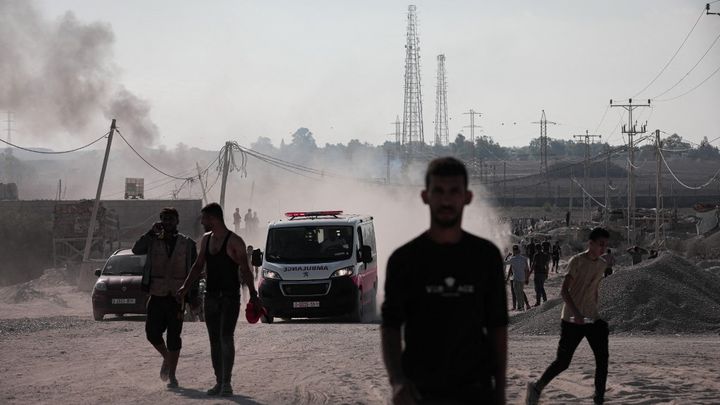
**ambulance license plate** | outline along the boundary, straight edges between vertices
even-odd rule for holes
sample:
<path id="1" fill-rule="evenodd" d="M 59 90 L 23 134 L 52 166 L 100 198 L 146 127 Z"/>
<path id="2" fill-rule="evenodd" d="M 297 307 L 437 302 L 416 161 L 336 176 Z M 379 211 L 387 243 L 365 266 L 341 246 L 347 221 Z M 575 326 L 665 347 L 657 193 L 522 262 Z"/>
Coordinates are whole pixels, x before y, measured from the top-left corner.
<path id="1" fill-rule="evenodd" d="M 112 305 L 113 304 L 134 304 L 136 303 L 136 299 L 134 298 L 115 298 L 111 300 Z"/>
<path id="2" fill-rule="evenodd" d="M 320 305 L 319 301 L 303 301 L 301 302 L 293 302 L 293 308 L 316 308 L 320 306 Z"/>

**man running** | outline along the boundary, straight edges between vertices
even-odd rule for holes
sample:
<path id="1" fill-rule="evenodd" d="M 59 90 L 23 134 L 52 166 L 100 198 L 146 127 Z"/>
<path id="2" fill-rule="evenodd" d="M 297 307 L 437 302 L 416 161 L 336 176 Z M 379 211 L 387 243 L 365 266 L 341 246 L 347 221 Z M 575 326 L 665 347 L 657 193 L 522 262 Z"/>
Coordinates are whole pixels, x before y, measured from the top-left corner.
<path id="1" fill-rule="evenodd" d="M 559 261 L 561 253 L 561 248 L 559 244 L 559 241 L 556 241 L 554 245 L 552 247 L 552 265 L 555 272 L 556 273 L 558 273 Z"/>
<path id="2" fill-rule="evenodd" d="M 548 277 L 550 260 L 551 260 L 549 249 L 549 242 L 547 245 L 543 244 L 532 260 L 532 267 L 529 273 L 534 274 L 533 280 L 534 282 L 534 287 L 536 294 L 536 300 L 535 307 L 539 306 L 542 302 L 547 302 L 547 297 L 544 284 Z"/>
<path id="3" fill-rule="evenodd" d="M 176 297 L 176 291 L 183 282 L 197 256 L 196 244 L 191 238 L 178 232 L 179 214 L 175 208 L 167 207 L 160 211 L 160 222 L 156 222 L 151 229 L 137 240 L 131 251 L 137 255 L 147 255 L 141 285 L 143 290 L 150 294 L 147 310 L 145 329 L 147 339 L 163 357 L 160 375 L 161 381 L 168 381 L 167 388 L 177 388 L 179 384 L 176 378 L 176 370 L 182 343 L 181 336 L 184 307 L 182 297 Z M 163 335 L 167 330 L 167 345 L 163 339 Z"/>
<path id="4" fill-rule="evenodd" d="M 513 296 L 513 310 L 522 311 L 525 309 L 529 310 L 530 306 L 524 291 L 524 286 L 528 284 L 528 280 L 530 269 L 528 263 L 528 259 L 524 256 L 520 254 L 520 249 L 518 245 L 513 245 L 511 258 L 509 254 L 505 259 L 504 264 L 510 266 L 506 280 L 509 280 L 512 276 L 511 293 Z"/>
<path id="5" fill-rule="evenodd" d="M 528 405 L 537 404 L 542 391 L 555 377 L 568 368 L 575 350 L 583 338 L 587 339 L 596 360 L 594 404 L 603 404 L 608 370 L 608 324 L 599 318 L 598 304 L 599 286 L 604 274 L 606 264 L 600 257 L 607 249 L 610 233 L 602 228 L 595 228 L 590 232 L 587 250 L 572 257 L 568 263 L 568 270 L 561 288 L 561 293 L 564 303 L 562 311 L 561 334 L 555 361 L 548 367 L 538 381 L 528 383 L 526 401 Z"/>
<path id="6" fill-rule="evenodd" d="M 428 167 L 421 200 L 430 207 L 430 229 L 395 251 L 388 261 L 385 288 L 385 300 L 382 306 L 381 340 L 384 362 L 392 388 L 394 404 L 475 404 L 482 403 L 505 404 L 505 394 L 508 313 L 503 276 L 503 262 L 499 250 L 491 242 L 463 231 L 461 223 L 464 206 L 472 201 L 472 193 L 467 188 L 468 179 L 466 169 L 462 162 L 450 157 L 433 160 Z"/>
<path id="7" fill-rule="evenodd" d="M 217 383 L 207 391 L 208 395 L 233 396 L 231 381 L 235 353 L 234 342 L 234 333 L 240 309 L 240 279 L 251 280 L 247 285 L 250 292 L 250 302 L 257 306 L 261 305 L 253 281 L 253 276 L 250 270 L 244 241 L 241 237 L 233 233 L 225 226 L 222 208 L 218 203 L 210 203 L 201 209 L 202 216 L 201 222 L 206 232 L 203 237 L 200 247 L 200 251 L 189 275 L 178 291 L 180 298 L 187 292 L 187 286 L 191 285 L 200 275 L 205 265 L 207 276 L 205 299 L 205 320 L 210 341 L 211 359 Z"/>

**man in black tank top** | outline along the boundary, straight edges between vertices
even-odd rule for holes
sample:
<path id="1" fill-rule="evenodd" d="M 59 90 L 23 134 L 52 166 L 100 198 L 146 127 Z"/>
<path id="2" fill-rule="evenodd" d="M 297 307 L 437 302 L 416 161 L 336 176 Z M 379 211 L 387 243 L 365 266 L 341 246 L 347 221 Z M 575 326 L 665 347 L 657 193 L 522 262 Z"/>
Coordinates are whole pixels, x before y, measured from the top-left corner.
<path id="1" fill-rule="evenodd" d="M 199 276 L 206 265 L 205 321 L 209 335 L 212 363 L 217 383 L 207 391 L 208 395 L 233 396 L 231 381 L 235 353 L 234 344 L 234 331 L 240 311 L 240 279 L 252 280 L 252 274 L 249 267 L 245 244 L 241 237 L 233 233 L 225 226 L 222 209 L 218 203 L 211 203 L 201 209 L 202 217 L 201 221 L 207 233 L 203 236 L 198 257 L 182 287 L 178 291 L 178 295 L 183 297 L 189 287 Z M 254 283 L 248 283 L 250 294 L 250 300 L 256 307 L 261 306 Z"/>

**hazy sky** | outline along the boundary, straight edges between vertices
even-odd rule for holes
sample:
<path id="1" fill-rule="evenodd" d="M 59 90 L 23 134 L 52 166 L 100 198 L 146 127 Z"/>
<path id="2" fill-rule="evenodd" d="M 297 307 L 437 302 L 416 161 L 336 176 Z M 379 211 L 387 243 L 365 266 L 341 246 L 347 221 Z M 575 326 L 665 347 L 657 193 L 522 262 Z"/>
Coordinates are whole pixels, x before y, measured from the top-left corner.
<path id="1" fill-rule="evenodd" d="M 268 136 L 277 144 L 301 126 L 311 128 L 319 144 L 344 142 L 357 138 L 377 145 L 393 137 L 395 115 L 402 115 L 407 1 L 92 1 L 46 0 L 36 3 L 46 19 L 55 20 L 70 9 L 82 23 L 105 22 L 114 31 L 114 61 L 120 70 L 121 85 L 151 103 L 151 116 L 160 131 L 160 143 L 172 147 L 179 143 L 217 150 L 225 140 L 234 139 L 247 146 L 259 136 Z M 621 109 L 611 108 L 598 129 L 610 98 L 627 99 L 645 86 L 669 60 L 704 8 L 706 0 L 518 1 L 417 1 L 426 140 L 432 140 L 435 106 L 436 54 L 445 53 L 451 138 L 469 123 L 463 112 L 471 108 L 484 114 L 478 122 L 485 132 L 503 145 L 523 145 L 537 135 L 541 109 L 561 125 L 549 127 L 549 137 L 566 139 L 585 130 L 597 131 L 613 144 L 623 142 L 617 128 Z M 674 101 L 654 103 L 653 111 L 638 109 L 637 120 L 648 121 L 648 129 L 675 132 L 692 141 L 720 136 L 720 72 L 695 91 Z M 704 16 L 681 52 L 657 82 L 637 98 L 655 97 L 685 75 L 720 33 L 720 16 Z M 720 67 L 720 44 L 716 44 L 697 68 L 665 98 L 684 93 Z M 74 144 L 66 139 L 54 138 L 54 144 Z M 711 6 L 720 13 L 720 2 Z"/>

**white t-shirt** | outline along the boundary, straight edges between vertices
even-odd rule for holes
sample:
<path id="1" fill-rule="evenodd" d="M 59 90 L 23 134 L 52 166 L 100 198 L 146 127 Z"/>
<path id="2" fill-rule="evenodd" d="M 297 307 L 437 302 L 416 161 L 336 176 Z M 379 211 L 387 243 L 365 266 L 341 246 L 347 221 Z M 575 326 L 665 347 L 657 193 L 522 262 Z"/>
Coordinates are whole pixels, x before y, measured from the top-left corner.
<path id="1" fill-rule="evenodd" d="M 528 260 L 524 255 L 518 254 L 519 255 L 514 255 L 509 259 L 505 261 L 505 265 L 510 265 L 512 270 L 515 281 L 525 282 L 529 269 Z"/>

